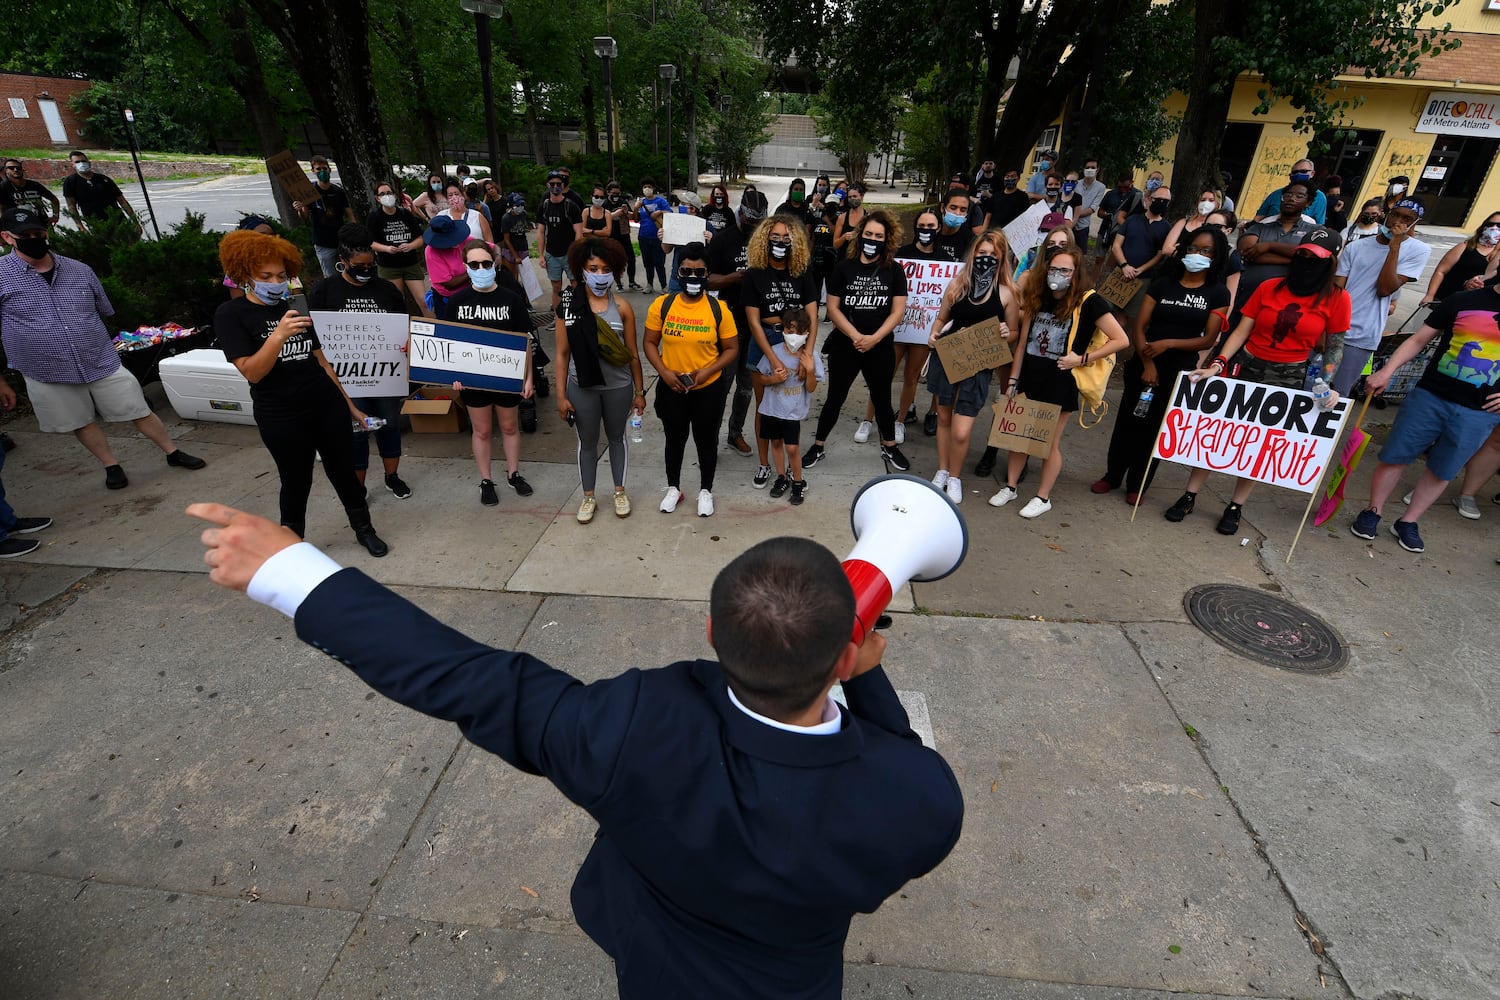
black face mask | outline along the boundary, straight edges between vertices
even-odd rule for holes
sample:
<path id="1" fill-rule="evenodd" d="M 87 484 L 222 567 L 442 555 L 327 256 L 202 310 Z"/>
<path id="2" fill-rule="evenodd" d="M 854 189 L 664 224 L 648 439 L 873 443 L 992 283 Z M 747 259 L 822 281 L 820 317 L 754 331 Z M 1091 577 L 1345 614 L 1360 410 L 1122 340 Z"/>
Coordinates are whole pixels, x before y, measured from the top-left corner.
<path id="1" fill-rule="evenodd" d="M 883 243 L 867 239 L 861 239 L 861 250 L 864 256 L 873 258 L 879 256 L 883 247 Z"/>
<path id="2" fill-rule="evenodd" d="M 1008 177 L 1003 179 L 1003 185 L 1007 190 L 1014 189 L 1017 185 L 1017 179 Z"/>
<path id="3" fill-rule="evenodd" d="M 1170 205 L 1170 200 L 1166 198 L 1153 198 L 1150 202 L 1150 207 L 1153 214 L 1160 216 L 1166 213 Z"/>
<path id="4" fill-rule="evenodd" d="M 44 258 L 50 250 L 48 238 L 44 236 L 17 238 L 15 245 L 18 250 L 29 257 L 36 259 Z"/>
<path id="5" fill-rule="evenodd" d="M 373 279 L 376 275 L 376 268 L 373 266 L 351 266 L 347 268 L 349 274 L 357 281 L 361 283 L 366 283 Z"/>
<path id="6" fill-rule="evenodd" d="M 999 262 L 997 257 L 986 255 L 979 255 L 974 258 L 971 267 L 971 297 L 976 300 L 981 299 L 988 294 L 994 282 L 998 270 Z"/>
<path id="7" fill-rule="evenodd" d="M 926 246 L 932 243 L 937 235 L 937 231 L 926 229 L 917 229 L 915 233 L 916 242 L 920 245 Z"/>
<path id="8" fill-rule="evenodd" d="M 679 279 L 682 286 L 684 298 L 695 299 L 704 293 L 706 286 L 706 280 L 700 277 L 684 278 Z"/>
<path id="9" fill-rule="evenodd" d="M 1333 262 L 1332 258 L 1324 259 L 1313 257 L 1294 256 L 1289 263 L 1286 279 L 1286 285 L 1289 291 L 1298 296 L 1310 296 L 1316 294 L 1323 286 Z"/>
<path id="10" fill-rule="evenodd" d="M 776 260 L 783 260 L 787 259 L 791 251 L 791 243 L 779 243 L 771 240 L 768 244 L 768 249 L 771 257 Z"/>

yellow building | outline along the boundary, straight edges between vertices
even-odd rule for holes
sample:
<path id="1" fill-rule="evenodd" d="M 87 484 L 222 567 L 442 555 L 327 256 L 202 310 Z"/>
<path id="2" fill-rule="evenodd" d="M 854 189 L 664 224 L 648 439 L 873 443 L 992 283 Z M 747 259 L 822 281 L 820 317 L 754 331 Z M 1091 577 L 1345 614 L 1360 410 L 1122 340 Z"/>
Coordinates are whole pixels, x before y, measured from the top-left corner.
<path id="1" fill-rule="evenodd" d="M 1500 149 L 1500 0 L 1463 0 L 1438 20 L 1452 25 L 1450 36 L 1461 40 L 1460 48 L 1424 59 L 1414 79 L 1366 80 L 1361 74 L 1339 77 L 1351 96 L 1365 99 L 1349 114 L 1355 133 L 1333 144 L 1328 152 L 1314 156 L 1320 179 L 1331 173 L 1341 176 L 1348 215 L 1353 218 L 1364 200 L 1383 194 L 1391 176 L 1406 176 L 1427 207 L 1426 224 L 1472 230 L 1490 213 L 1500 209 L 1500 172 L 1494 167 Z M 1283 101 L 1262 116 L 1250 113 L 1259 102 L 1260 77 L 1246 74 L 1237 82 L 1221 153 L 1222 168 L 1231 175 L 1228 189 L 1242 218 L 1254 211 L 1268 194 L 1286 183 L 1291 164 L 1309 154 L 1308 137 L 1291 130 L 1297 112 Z M 1154 166 L 1170 178 L 1173 143 L 1168 142 Z M 1167 104 L 1174 113 L 1180 113 L 1185 100 L 1180 96 Z"/>

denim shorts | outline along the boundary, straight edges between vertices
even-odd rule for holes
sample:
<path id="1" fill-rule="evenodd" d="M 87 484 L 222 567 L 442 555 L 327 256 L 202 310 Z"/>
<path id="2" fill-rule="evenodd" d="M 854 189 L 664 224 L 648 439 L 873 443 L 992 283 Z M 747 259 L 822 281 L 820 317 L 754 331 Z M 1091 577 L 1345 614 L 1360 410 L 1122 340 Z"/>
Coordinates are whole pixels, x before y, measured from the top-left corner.
<path id="1" fill-rule="evenodd" d="M 558 282 L 566 280 L 567 260 L 566 255 L 560 256 L 554 256 L 544 253 L 545 266 L 550 281 Z"/>
<path id="2" fill-rule="evenodd" d="M 976 417 L 986 403 L 994 371 L 987 369 L 961 380 L 955 385 L 949 381 L 937 351 L 933 350 L 929 355 L 928 364 L 927 385 L 934 397 L 937 405 L 951 407 L 955 415 L 965 417 Z"/>
<path id="3" fill-rule="evenodd" d="M 1406 465 L 1416 461 L 1428 448 L 1427 468 L 1436 478 L 1446 481 L 1453 480 L 1466 463 L 1484 444 L 1495 427 L 1500 424 L 1500 414 L 1474 409 L 1441 398 L 1418 386 L 1401 403 L 1400 411 L 1379 456 L 1381 462 L 1394 465 Z"/>

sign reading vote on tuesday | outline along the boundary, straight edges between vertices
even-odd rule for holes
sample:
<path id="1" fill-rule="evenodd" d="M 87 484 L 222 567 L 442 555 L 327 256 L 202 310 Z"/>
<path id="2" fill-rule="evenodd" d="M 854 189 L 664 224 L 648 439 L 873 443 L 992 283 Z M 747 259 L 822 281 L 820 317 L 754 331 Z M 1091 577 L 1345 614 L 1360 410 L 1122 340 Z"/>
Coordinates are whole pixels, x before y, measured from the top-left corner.
<path id="1" fill-rule="evenodd" d="M 310 314 L 325 355 L 350 397 L 402 397 L 408 394 L 408 370 L 406 350 L 409 317 L 405 314 L 315 311 Z"/>
<path id="2" fill-rule="evenodd" d="M 1185 371 L 1179 374 L 1153 450 L 1155 458 L 1241 477 L 1312 494 L 1329 465 L 1349 407 L 1349 400 L 1341 399 L 1328 410 L 1320 409 L 1312 393 L 1246 381 L 1214 377 L 1192 382 Z"/>
<path id="3" fill-rule="evenodd" d="M 469 388 L 520 393 L 523 388 L 526 372 L 528 338 L 526 334 L 442 321 L 414 320 L 410 320 L 410 377 L 413 382 L 448 385 L 456 381 Z"/>

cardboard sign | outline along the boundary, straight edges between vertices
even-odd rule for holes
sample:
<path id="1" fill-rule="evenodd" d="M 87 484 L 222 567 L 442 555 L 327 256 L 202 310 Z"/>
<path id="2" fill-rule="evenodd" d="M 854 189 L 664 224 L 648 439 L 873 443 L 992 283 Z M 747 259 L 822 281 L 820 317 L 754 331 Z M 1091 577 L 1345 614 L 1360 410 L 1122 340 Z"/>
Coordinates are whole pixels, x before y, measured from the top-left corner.
<path id="1" fill-rule="evenodd" d="M 1039 245 L 1044 235 L 1040 231 L 1041 220 L 1047 215 L 1049 210 L 1043 202 L 1036 202 L 1002 229 L 1012 251 L 1018 259 L 1027 251 Z"/>
<path id="2" fill-rule="evenodd" d="M 1153 449 L 1153 458 L 1215 471 L 1312 494 L 1329 465 L 1349 408 L 1349 400 L 1341 399 L 1329 410 L 1320 409 L 1312 393 L 1240 380 L 1207 377 L 1195 383 L 1180 372 Z"/>
<path id="3" fill-rule="evenodd" d="M 979 372 L 988 370 L 1011 363 L 1012 351 L 1002 335 L 1000 320 L 993 318 L 945 335 L 936 342 L 936 350 L 948 380 L 954 384 Z"/>
<path id="4" fill-rule="evenodd" d="M 1127 279 L 1119 268 L 1114 268 L 1109 272 L 1095 289 L 1097 293 L 1116 308 L 1125 309 L 1144 283 L 1144 279 Z"/>
<path id="5" fill-rule="evenodd" d="M 905 270 L 908 288 L 905 316 L 894 332 L 895 343 L 927 344 L 932 325 L 940 310 L 942 298 L 953 278 L 965 266 L 960 262 L 903 258 L 898 258 L 895 262 Z"/>
<path id="6" fill-rule="evenodd" d="M 410 379 L 415 382 L 449 385 L 456 381 L 469 388 L 520 393 L 524 386 L 529 338 L 526 334 L 455 323 L 414 319 L 410 321 Z"/>
<path id="7" fill-rule="evenodd" d="M 350 397 L 405 397 L 409 390 L 406 348 L 409 317 L 405 314 L 314 311 L 310 314 L 325 355 Z"/>
<path id="8" fill-rule="evenodd" d="M 284 150 L 265 159 L 267 170 L 290 198 L 305 205 L 318 201 L 319 193 L 304 171 L 300 163 L 290 151 Z"/>
<path id="9" fill-rule="evenodd" d="M 701 217 L 676 213 L 663 214 L 662 242 L 673 247 L 680 247 L 695 242 L 704 242 L 706 227 Z"/>
<path id="10" fill-rule="evenodd" d="M 994 417 L 987 445 L 1006 451 L 1022 452 L 1044 458 L 1050 454 L 1054 435 L 1061 418 L 1061 409 L 1058 405 L 1033 401 L 1022 395 L 1012 397 L 1003 394 L 993 407 Z"/>

